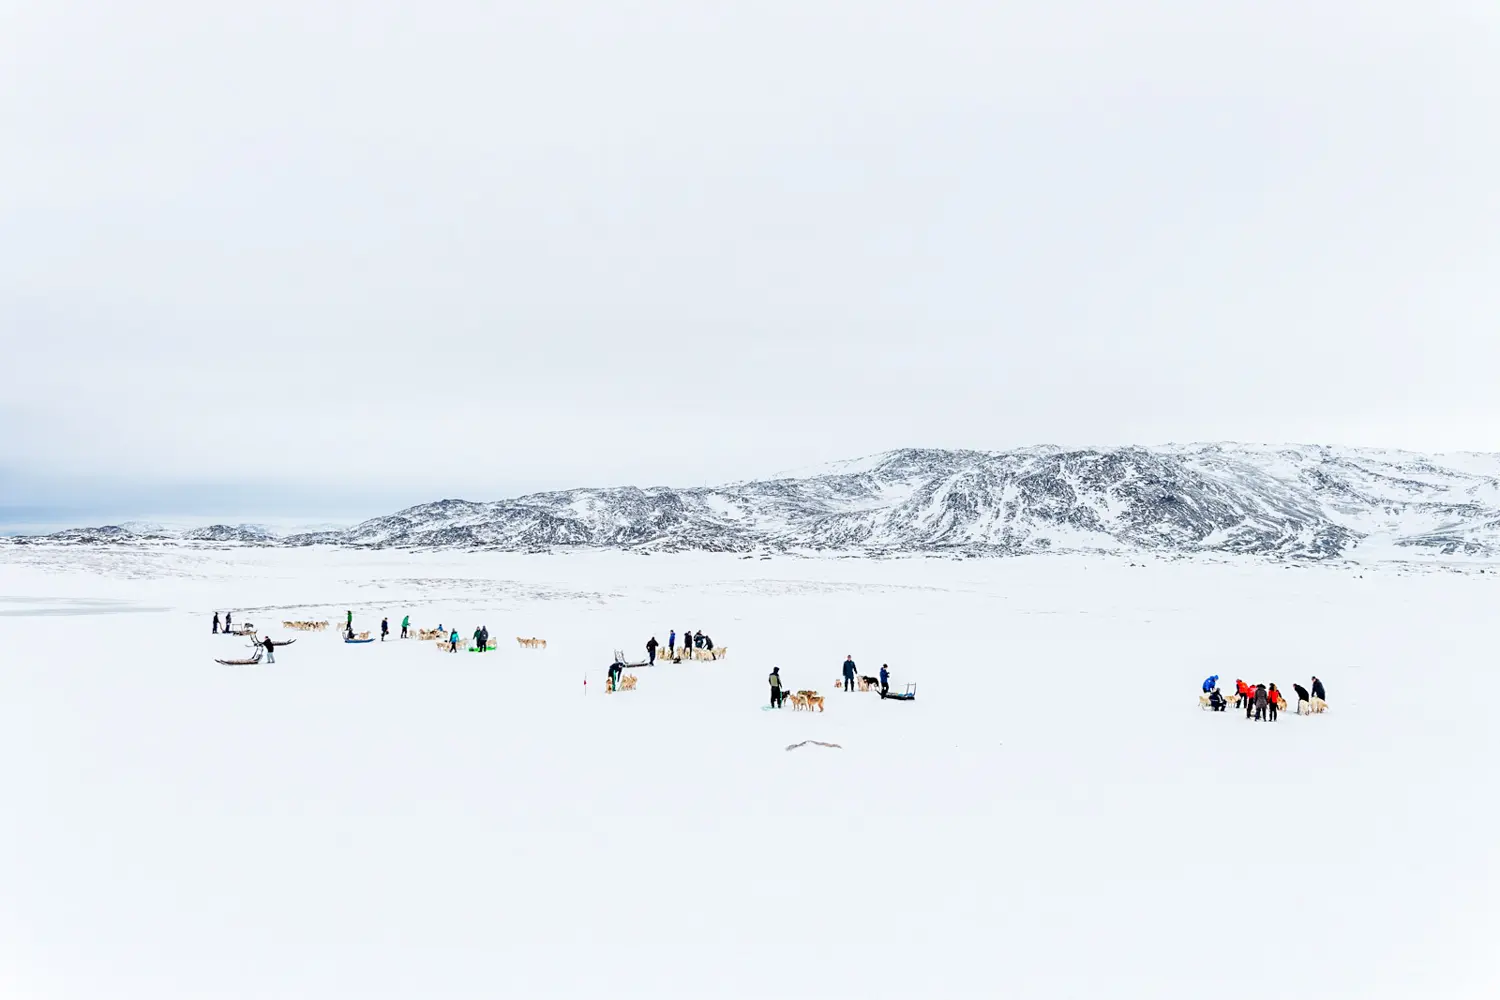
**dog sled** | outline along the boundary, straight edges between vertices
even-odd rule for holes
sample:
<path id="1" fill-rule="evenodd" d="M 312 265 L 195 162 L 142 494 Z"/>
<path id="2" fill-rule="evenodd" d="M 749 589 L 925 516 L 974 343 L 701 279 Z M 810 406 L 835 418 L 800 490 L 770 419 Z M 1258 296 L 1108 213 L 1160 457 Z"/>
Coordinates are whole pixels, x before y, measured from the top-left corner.
<path id="1" fill-rule="evenodd" d="M 256 627 L 252 624 L 245 624 L 225 631 L 226 634 L 244 637 L 245 636 L 252 636 L 256 634 Z"/>
<path id="2" fill-rule="evenodd" d="M 284 641 L 278 641 L 272 640 L 271 644 L 273 648 L 279 648 L 290 645 L 298 641 L 295 639 Z"/>
<path id="3" fill-rule="evenodd" d="M 253 657 L 240 659 L 216 659 L 215 662 L 222 665 L 239 666 L 252 665 L 256 665 L 260 663 L 263 655 L 262 651 L 257 651 Z"/>
<path id="4" fill-rule="evenodd" d="M 622 664 L 625 669 L 632 669 L 643 668 L 652 664 L 649 660 L 642 660 L 638 662 L 626 662 L 624 650 L 614 650 L 614 660 Z"/>
<path id="5" fill-rule="evenodd" d="M 346 644 L 364 644 L 374 642 L 375 638 L 347 638 L 343 640 Z"/>
<path id="6" fill-rule="evenodd" d="M 905 692 L 899 693 L 885 691 L 879 693 L 882 700 L 914 701 L 916 696 L 916 683 L 907 683 Z"/>

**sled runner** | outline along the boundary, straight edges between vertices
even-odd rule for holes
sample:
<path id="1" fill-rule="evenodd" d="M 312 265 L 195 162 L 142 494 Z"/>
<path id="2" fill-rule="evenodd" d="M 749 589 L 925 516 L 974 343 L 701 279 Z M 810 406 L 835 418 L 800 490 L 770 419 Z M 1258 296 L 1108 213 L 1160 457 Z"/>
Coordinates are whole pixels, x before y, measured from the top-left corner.
<path id="1" fill-rule="evenodd" d="M 373 638 L 359 639 L 346 639 L 343 641 L 347 644 L 361 644 L 373 642 L 376 640 Z"/>
<path id="2" fill-rule="evenodd" d="M 236 666 L 245 665 L 256 665 L 260 663 L 263 653 L 257 652 L 253 657 L 244 659 L 216 659 L 215 662 L 224 665 L 232 665 Z"/>

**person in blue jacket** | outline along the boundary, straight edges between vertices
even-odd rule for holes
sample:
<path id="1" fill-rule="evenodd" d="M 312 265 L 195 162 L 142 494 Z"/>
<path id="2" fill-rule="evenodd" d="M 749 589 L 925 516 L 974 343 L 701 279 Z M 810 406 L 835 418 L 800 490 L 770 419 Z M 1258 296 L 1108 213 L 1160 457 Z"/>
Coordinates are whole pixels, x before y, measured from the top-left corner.
<path id="1" fill-rule="evenodd" d="M 852 654 L 846 655 L 846 659 L 843 664 L 842 668 L 844 683 L 844 691 L 848 692 L 854 690 L 854 684 L 856 673 L 856 665 L 852 658 Z"/>
<path id="2" fill-rule="evenodd" d="M 1204 680 L 1202 686 L 1203 693 L 1207 694 L 1213 691 L 1217 686 L 1219 675 L 1212 675 Z"/>
<path id="3" fill-rule="evenodd" d="M 883 664 L 879 673 L 879 678 L 881 686 L 881 694 L 884 695 L 888 693 L 889 687 L 889 672 L 887 664 Z"/>
<path id="4" fill-rule="evenodd" d="M 675 659 L 675 651 L 676 635 L 675 628 L 669 632 L 668 648 L 669 652 L 669 659 Z"/>

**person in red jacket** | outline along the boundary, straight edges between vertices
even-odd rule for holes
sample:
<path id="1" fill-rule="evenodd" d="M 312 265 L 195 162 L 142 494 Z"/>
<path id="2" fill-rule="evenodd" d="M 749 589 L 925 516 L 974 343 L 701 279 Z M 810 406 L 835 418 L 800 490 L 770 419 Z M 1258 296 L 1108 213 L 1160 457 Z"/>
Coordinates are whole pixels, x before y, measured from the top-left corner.
<path id="1" fill-rule="evenodd" d="M 1268 698 L 1268 720 L 1273 722 L 1277 720 L 1278 705 L 1283 699 L 1275 684 L 1271 683 L 1267 692 Z"/>

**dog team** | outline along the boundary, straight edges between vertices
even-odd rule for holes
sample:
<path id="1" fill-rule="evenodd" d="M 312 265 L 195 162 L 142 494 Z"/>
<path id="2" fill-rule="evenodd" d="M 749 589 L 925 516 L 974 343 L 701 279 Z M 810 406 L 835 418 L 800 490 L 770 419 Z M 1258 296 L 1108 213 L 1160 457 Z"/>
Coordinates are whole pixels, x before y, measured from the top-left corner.
<path id="1" fill-rule="evenodd" d="M 770 689 L 770 707 L 779 708 L 789 701 L 793 710 L 824 711 L 824 699 L 817 691 L 804 689 L 789 694 L 786 690 L 778 667 L 774 667 L 767 679 Z M 846 693 L 856 690 L 856 683 L 860 692 L 878 691 L 883 697 L 889 693 L 890 670 L 888 664 L 882 664 L 878 677 L 859 675 L 852 654 L 848 654 L 843 664 L 841 680 L 836 681 L 836 686 L 841 686 Z"/>
<path id="2" fill-rule="evenodd" d="M 701 659 L 716 660 L 724 658 L 727 653 L 727 647 L 715 647 L 711 638 L 699 630 L 695 633 L 690 630 L 683 631 L 680 652 L 678 648 L 678 634 L 672 629 L 666 644 L 667 658 L 674 663 L 681 663 L 683 659 Z M 654 665 L 661 645 L 654 635 L 645 644 L 648 665 Z"/>
<path id="3" fill-rule="evenodd" d="M 1279 712 L 1287 709 L 1286 699 L 1273 683 L 1250 684 L 1237 677 L 1234 692 L 1226 697 L 1218 688 L 1219 675 L 1212 675 L 1203 681 L 1200 708 L 1223 712 L 1228 708 L 1244 705 L 1247 720 L 1276 722 Z M 1311 679 L 1311 691 L 1299 684 L 1292 685 L 1297 696 L 1296 715 L 1323 713 L 1327 708 L 1326 691 L 1322 681 L 1315 674 Z"/>

